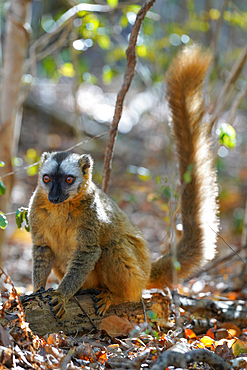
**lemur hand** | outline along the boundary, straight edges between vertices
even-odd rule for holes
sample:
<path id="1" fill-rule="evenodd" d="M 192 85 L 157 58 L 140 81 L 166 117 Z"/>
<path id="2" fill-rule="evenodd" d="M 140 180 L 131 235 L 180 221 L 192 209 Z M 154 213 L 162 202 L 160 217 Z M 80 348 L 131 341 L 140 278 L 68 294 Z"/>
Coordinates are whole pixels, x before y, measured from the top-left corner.
<path id="1" fill-rule="evenodd" d="M 54 291 L 48 292 L 44 294 L 44 296 L 50 298 L 49 304 L 51 307 L 51 309 L 54 314 L 58 319 L 62 319 L 65 314 L 65 306 L 67 302 L 67 300 L 65 296 L 61 293 L 56 290 Z"/>
<path id="2" fill-rule="evenodd" d="M 112 297 L 111 293 L 107 290 L 101 290 L 100 294 L 97 294 L 95 298 L 94 299 L 94 306 L 96 315 L 104 316 L 108 308 L 111 306 L 112 302 Z"/>

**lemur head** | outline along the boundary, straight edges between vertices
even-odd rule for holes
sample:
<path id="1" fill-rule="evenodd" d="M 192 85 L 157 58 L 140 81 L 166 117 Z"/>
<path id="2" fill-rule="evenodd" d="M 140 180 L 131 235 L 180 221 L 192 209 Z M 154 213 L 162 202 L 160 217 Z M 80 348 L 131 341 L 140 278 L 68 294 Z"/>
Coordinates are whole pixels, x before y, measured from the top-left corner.
<path id="1" fill-rule="evenodd" d="M 39 176 L 39 183 L 42 189 L 47 195 L 50 202 L 54 204 L 59 204 L 78 195 L 81 189 L 86 190 L 90 184 L 93 165 L 93 160 L 90 155 L 83 154 L 81 156 L 75 153 L 59 152 L 50 153 L 44 152 L 41 157 L 41 162 Z"/>

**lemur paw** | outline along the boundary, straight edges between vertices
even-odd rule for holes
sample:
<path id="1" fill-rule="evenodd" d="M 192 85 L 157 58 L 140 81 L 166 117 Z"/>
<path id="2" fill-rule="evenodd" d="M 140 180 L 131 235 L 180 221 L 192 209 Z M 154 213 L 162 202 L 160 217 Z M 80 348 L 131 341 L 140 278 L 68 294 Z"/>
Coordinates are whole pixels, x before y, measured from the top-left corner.
<path id="1" fill-rule="evenodd" d="M 102 290 L 101 293 L 96 296 L 95 297 L 94 302 L 95 302 L 94 306 L 96 315 L 104 316 L 107 309 L 111 306 L 112 302 L 112 294 L 107 290 Z"/>
<path id="2" fill-rule="evenodd" d="M 48 292 L 44 294 L 44 296 L 49 298 L 49 304 L 51 307 L 51 309 L 54 314 L 58 319 L 62 319 L 65 314 L 65 304 L 67 303 L 67 299 L 65 297 L 62 293 L 55 290 L 55 291 Z"/>

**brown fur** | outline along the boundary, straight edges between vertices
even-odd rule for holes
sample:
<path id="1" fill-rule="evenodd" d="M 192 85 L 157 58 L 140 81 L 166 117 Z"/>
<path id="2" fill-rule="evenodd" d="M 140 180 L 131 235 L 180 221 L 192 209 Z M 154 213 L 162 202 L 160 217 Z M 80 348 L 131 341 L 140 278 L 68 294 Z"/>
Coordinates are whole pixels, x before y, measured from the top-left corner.
<path id="1" fill-rule="evenodd" d="M 176 271 L 178 278 L 185 278 L 195 269 L 214 257 L 215 253 L 215 246 L 218 230 L 217 207 L 216 199 L 217 195 L 216 173 L 213 167 L 213 160 L 210 148 L 211 142 L 208 133 L 208 124 L 202 120 L 204 114 L 203 91 L 203 81 L 211 59 L 211 54 L 202 53 L 200 47 L 194 45 L 184 49 L 175 60 L 170 69 L 167 76 L 167 95 L 172 117 L 174 134 L 179 164 L 179 172 L 182 191 L 181 198 L 181 207 L 183 230 L 183 236 L 176 247 L 176 257 L 180 264 L 180 271 Z M 148 287 L 161 287 L 165 285 L 172 286 L 174 270 L 171 253 L 163 256 L 153 263 Z M 184 176 L 190 165 L 193 165 L 191 182 L 185 183 Z"/>
<path id="2" fill-rule="evenodd" d="M 140 231 L 108 196 L 95 186 L 91 179 L 92 166 L 88 157 L 84 155 L 81 165 L 82 184 L 78 190 L 78 194 L 70 196 L 67 200 L 59 204 L 51 204 L 39 183 L 30 203 L 30 221 L 33 244 L 33 257 L 34 261 L 33 276 L 34 291 L 44 285 L 52 268 L 61 281 L 59 287 L 52 295 L 58 317 L 63 317 L 66 301 L 81 288 L 101 288 L 99 313 L 103 313 L 110 305 L 128 301 L 135 301 L 141 298 L 142 290 L 147 287 L 161 288 L 165 285 L 172 285 L 174 269 L 171 254 L 163 256 L 151 265 L 148 247 Z M 201 122 L 204 112 L 202 94 L 202 85 L 211 57 L 201 52 L 200 48 L 194 46 L 185 49 L 176 59 L 170 69 L 167 80 L 167 94 L 172 115 L 179 165 L 180 178 L 183 190 L 181 204 L 184 235 L 177 247 L 177 259 L 182 267 L 177 277 L 184 277 L 214 255 L 214 249 L 218 224 L 216 214 L 217 209 L 216 200 L 215 172 L 212 167 L 212 159 L 209 139 L 207 135 L 206 124 Z M 185 183 L 183 177 L 188 168 L 193 163 L 192 178 L 191 183 Z M 212 256 L 206 255 L 209 249 Z"/>

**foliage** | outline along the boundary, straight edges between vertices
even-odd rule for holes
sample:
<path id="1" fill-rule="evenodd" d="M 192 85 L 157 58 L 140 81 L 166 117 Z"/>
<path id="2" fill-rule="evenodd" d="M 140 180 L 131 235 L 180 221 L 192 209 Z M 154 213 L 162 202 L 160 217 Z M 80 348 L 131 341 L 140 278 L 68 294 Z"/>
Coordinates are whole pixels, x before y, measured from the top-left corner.
<path id="1" fill-rule="evenodd" d="M 4 195 L 6 191 L 6 188 L 2 180 L 0 178 L 0 195 Z"/>
<path id="2" fill-rule="evenodd" d="M 19 207 L 16 213 L 16 223 L 18 228 L 21 228 L 24 221 L 25 225 L 24 226 L 26 231 L 30 232 L 30 228 L 28 220 L 28 208 L 22 207 L 20 209 Z"/>
<path id="3" fill-rule="evenodd" d="M 5 229 L 7 227 L 8 223 L 7 219 L 4 213 L 2 212 L 0 212 L 0 227 L 1 229 Z"/>
<path id="4" fill-rule="evenodd" d="M 219 138 L 219 142 L 220 144 L 225 146 L 230 149 L 234 148 L 236 144 L 236 132 L 234 128 L 231 125 L 227 124 L 221 124 L 218 130 L 217 131 Z"/>

